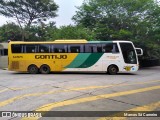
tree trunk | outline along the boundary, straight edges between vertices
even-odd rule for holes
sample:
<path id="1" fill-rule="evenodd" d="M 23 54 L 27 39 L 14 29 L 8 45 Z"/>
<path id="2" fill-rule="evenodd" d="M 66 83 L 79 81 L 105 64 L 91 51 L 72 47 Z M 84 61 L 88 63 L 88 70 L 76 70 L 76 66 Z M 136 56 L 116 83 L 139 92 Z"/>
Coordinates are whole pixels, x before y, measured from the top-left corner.
<path id="1" fill-rule="evenodd" d="M 25 39 L 25 31 L 26 30 L 22 29 L 22 36 L 21 40 L 24 41 Z"/>

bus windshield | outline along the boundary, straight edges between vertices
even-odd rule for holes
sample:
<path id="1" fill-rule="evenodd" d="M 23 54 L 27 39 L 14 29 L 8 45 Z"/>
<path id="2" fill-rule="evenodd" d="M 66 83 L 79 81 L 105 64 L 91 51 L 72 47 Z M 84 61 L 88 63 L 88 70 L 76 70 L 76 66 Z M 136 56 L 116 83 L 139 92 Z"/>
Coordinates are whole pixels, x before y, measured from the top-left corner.
<path id="1" fill-rule="evenodd" d="M 124 60 L 125 63 L 130 64 L 137 64 L 136 54 L 133 46 L 131 43 L 120 43 L 120 45 L 122 52 Z"/>

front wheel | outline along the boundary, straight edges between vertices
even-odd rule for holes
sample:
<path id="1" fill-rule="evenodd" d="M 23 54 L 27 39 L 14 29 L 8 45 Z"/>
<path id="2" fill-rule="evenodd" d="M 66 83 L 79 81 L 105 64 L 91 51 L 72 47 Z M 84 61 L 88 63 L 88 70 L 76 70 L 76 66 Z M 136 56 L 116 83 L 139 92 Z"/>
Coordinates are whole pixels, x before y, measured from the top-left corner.
<path id="1" fill-rule="evenodd" d="M 110 67 L 109 65 L 108 72 L 110 75 L 114 75 L 117 74 L 118 70 L 118 67 L 114 65 L 111 65 Z"/>
<path id="2" fill-rule="evenodd" d="M 50 67 L 49 66 L 44 64 L 44 66 L 43 64 L 40 68 L 40 73 L 45 74 L 51 73 L 50 72 Z"/>

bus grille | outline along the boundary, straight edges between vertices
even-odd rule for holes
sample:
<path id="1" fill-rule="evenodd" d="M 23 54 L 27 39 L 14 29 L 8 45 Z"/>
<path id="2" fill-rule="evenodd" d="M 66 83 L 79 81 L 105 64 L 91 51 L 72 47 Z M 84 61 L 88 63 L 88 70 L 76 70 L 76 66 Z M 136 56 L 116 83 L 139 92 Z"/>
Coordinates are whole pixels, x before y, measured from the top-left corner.
<path id="1" fill-rule="evenodd" d="M 19 62 L 17 61 L 12 61 L 12 69 L 19 69 Z"/>

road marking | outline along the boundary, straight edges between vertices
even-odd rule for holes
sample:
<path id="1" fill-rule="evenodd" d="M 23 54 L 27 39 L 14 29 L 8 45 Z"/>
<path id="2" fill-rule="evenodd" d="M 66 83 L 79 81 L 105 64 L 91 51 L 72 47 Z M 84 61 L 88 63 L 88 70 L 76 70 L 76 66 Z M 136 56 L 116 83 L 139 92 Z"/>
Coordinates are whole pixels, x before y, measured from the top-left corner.
<path id="1" fill-rule="evenodd" d="M 0 102 L 0 107 L 2 107 L 9 104 L 14 102 L 14 101 L 28 97 L 39 96 L 51 94 L 53 94 L 65 92 L 77 91 L 82 90 L 93 89 L 96 87 L 88 87 L 86 88 L 73 88 L 66 90 L 62 90 L 52 91 L 46 92 L 36 93 L 26 94 L 14 97 L 4 101 Z M 111 85 L 108 85 L 109 88 Z M 105 87 L 107 87 L 106 85 Z"/>
<path id="2" fill-rule="evenodd" d="M 146 105 L 138 107 L 133 108 L 126 111 L 152 111 L 160 107 L 160 101 Z M 127 117 L 101 117 L 103 118 L 96 119 L 99 120 L 127 120 Z M 118 116 L 124 114 L 124 113 L 125 112 L 121 113 L 122 112 L 118 113 L 112 116 Z"/>
<path id="3" fill-rule="evenodd" d="M 14 101 L 28 97 L 39 96 L 51 94 L 53 94 L 65 92 L 77 91 L 84 90 L 94 89 L 107 88 L 107 87 L 110 88 L 108 87 L 122 86 L 126 86 L 140 84 L 147 84 L 157 82 L 159 82 L 160 80 L 156 80 L 154 81 L 140 82 L 135 83 L 131 84 L 118 84 L 114 85 L 102 86 L 93 86 L 78 88 L 71 88 L 64 90 L 51 91 L 45 92 L 36 93 L 26 94 L 18 96 L 5 100 L 6 101 L 1 101 L 0 103 L 0 107 L 2 107 L 9 104 L 14 102 Z"/>
<path id="4" fill-rule="evenodd" d="M 117 84 L 113 84 L 105 86 L 89 86 L 80 88 L 76 88 L 79 90 L 81 90 L 94 89 L 105 88 L 109 86 L 125 86 L 132 85 L 141 84 L 145 84 L 157 82 L 160 82 L 160 80 L 154 80 L 150 81 L 144 82 L 139 82 L 128 84 L 119 84 L 121 83 Z M 29 87 L 25 86 L 23 87 L 14 87 L 7 90 L 13 89 L 11 90 L 22 90 L 29 89 L 37 87 L 41 87 L 45 86 L 49 87 L 46 85 L 41 85 L 39 86 L 33 86 Z M 67 89 L 71 89 L 75 90 L 77 89 L 75 88 L 65 88 Z"/>
<path id="5" fill-rule="evenodd" d="M 42 106 L 35 110 L 36 111 L 49 111 L 53 109 L 54 108 L 65 106 L 76 104 L 82 103 L 89 102 L 102 99 L 110 98 L 114 97 L 121 96 L 129 95 L 137 93 L 146 92 L 148 91 L 160 89 L 160 86 L 154 86 L 152 87 L 144 88 L 133 90 L 121 92 L 114 93 L 110 94 L 106 94 L 94 96 L 82 98 L 78 99 L 68 100 L 60 102 L 56 102 L 47 104 Z M 36 118 L 30 117 L 32 118 L 24 118 L 21 120 L 36 120 L 40 118 L 38 117 L 34 117 Z"/>
<path id="6" fill-rule="evenodd" d="M 24 88 L 5 88 L 7 89 L 0 90 L 0 94 L 1 93 L 12 90 L 20 90 Z"/>
<path id="7" fill-rule="evenodd" d="M 140 82 L 128 84 L 124 83 L 126 84 L 119 84 L 121 83 L 117 84 L 113 84 L 105 86 L 90 86 L 82 88 L 77 88 L 77 90 L 82 90 L 93 89 L 97 89 L 109 87 L 122 86 L 126 86 L 135 85 L 139 84 L 137 85 L 143 84 L 147 84 L 151 83 L 160 82 L 160 80 L 152 80 L 154 81 Z M 70 89 L 76 90 L 76 88 L 67 88 Z"/>
<path id="8" fill-rule="evenodd" d="M 125 86 L 132 85 L 141 84 L 145 84 L 157 82 L 160 82 L 160 80 L 152 80 L 154 81 L 140 82 L 139 82 L 131 84 L 113 84 L 105 86 L 91 86 L 79 88 L 67 88 L 67 89 L 72 90 L 79 91 L 77 90 L 81 90 L 96 89 L 103 88 L 117 86 Z M 23 87 L 14 87 L 9 89 L 9 88 L 1 90 L 0 89 L 0 93 L 2 93 L 6 91 L 13 90 L 23 90 L 33 88 L 38 86 L 27 87 L 25 86 Z M 40 87 L 43 86 L 45 85 L 40 85 Z"/>
<path id="9" fill-rule="evenodd" d="M 7 89 L 2 89 L 4 90 L 0 90 L 0 94 L 1 93 L 9 90 Z"/>

